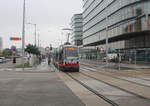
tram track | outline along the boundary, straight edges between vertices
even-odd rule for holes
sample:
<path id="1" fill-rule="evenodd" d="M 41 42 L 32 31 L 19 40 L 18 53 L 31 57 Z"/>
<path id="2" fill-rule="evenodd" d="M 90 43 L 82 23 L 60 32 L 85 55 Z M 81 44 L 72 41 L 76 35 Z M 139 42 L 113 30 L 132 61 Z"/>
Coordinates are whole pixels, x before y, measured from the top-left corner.
<path id="1" fill-rule="evenodd" d="M 101 72 L 98 73 L 97 71 L 88 71 L 82 70 L 82 67 L 81 69 L 80 73 L 81 72 L 88 75 L 101 80 L 109 84 L 115 85 L 117 87 L 122 88 L 126 90 L 134 93 L 147 98 L 150 98 L 150 94 L 149 92 L 150 88 L 145 86 L 137 85 L 139 84 L 129 82 L 124 80 L 118 79 L 111 76 L 109 76 L 105 74 L 104 74 Z"/>
<path id="2" fill-rule="evenodd" d="M 129 76 L 135 78 L 136 78 L 147 81 L 150 81 L 150 77 L 148 80 L 148 78 L 144 78 L 135 76 Z M 90 64 L 89 65 L 85 64 L 81 64 L 84 66 L 96 69 L 98 66 L 93 66 L 93 63 L 92 66 L 89 66 Z M 124 76 L 124 74 L 119 73 L 115 73 L 115 74 Z M 115 71 L 111 72 L 109 70 L 109 73 L 113 73 Z M 103 66 L 102 68 L 104 68 Z M 137 71 L 136 69 L 135 71 Z"/>
<path id="3" fill-rule="evenodd" d="M 113 76 L 111 72 L 106 72 L 108 73 L 104 72 L 106 73 L 98 71 L 94 71 L 94 69 L 92 70 L 88 68 L 81 68 L 81 70 L 86 71 L 84 70 L 88 70 L 92 72 L 98 72 L 96 73 L 102 74 L 106 76 L 107 76 L 117 79 L 129 82 L 130 83 L 132 83 L 142 86 L 149 88 L 150 88 L 150 85 L 143 84 L 136 81 L 132 81 L 132 80 L 134 77 L 133 78 L 131 77 L 119 77 L 114 75 Z M 131 79 L 130 81 L 128 78 L 132 78 Z M 144 79 L 139 79 L 142 80 Z M 147 82 L 146 79 L 145 81 Z M 116 74 L 116 73 L 115 72 L 115 74 Z"/>
<path id="4" fill-rule="evenodd" d="M 128 76 L 130 77 L 124 77 L 124 75 L 119 73 L 115 73 L 116 75 L 111 75 L 114 74 L 114 73 L 106 71 L 108 72 L 106 73 L 105 71 L 105 73 L 102 71 L 94 71 L 97 70 L 94 66 L 83 65 L 87 67 L 82 68 L 84 67 L 80 68 L 84 70 L 85 69 L 90 71 L 99 73 L 107 76 L 122 80 L 132 83 L 142 86 L 150 88 L 150 83 L 149 82 L 150 80 L 146 80 L 142 78 L 138 77 Z M 142 82 L 149 83 L 147 84 L 143 84 Z M 118 75 L 120 76 L 121 74 L 122 77 L 115 76 Z M 135 82 L 134 80 L 135 78 Z M 141 81 L 138 81 L 139 80 Z"/>
<path id="5" fill-rule="evenodd" d="M 80 84 L 87 89 L 92 92 L 96 95 L 101 98 L 105 101 L 113 106 L 119 106 L 119 105 L 107 98 L 103 95 L 99 93 L 85 84 L 75 78 L 69 74 L 67 74 L 68 76 Z"/>
<path id="6" fill-rule="evenodd" d="M 140 77 L 134 77 L 137 78 L 147 81 L 150 81 L 150 78 L 148 79 Z"/>
<path id="7" fill-rule="evenodd" d="M 142 96 L 138 94 L 132 92 L 119 87 L 106 82 L 93 77 L 85 74 L 81 72 L 83 74 L 86 76 L 87 76 L 94 79 L 102 82 L 108 85 L 112 86 L 125 92 L 129 93 L 138 97 L 144 99 L 150 100 L 150 99 Z"/>
<path id="8" fill-rule="evenodd" d="M 124 105 L 126 100 L 127 101 L 133 99 L 133 101 L 136 100 L 138 100 L 139 104 L 143 102 L 146 104 L 141 106 L 149 106 L 150 104 L 150 99 L 137 94 L 132 92 L 119 87 L 108 83 L 101 80 L 95 78 L 91 76 L 85 74 L 81 72 L 80 72 L 76 74 L 72 73 L 66 73 L 68 76 L 80 84 L 87 89 L 92 92 L 96 95 L 104 100 L 113 106 L 127 106 L 125 105 Z M 127 105 L 129 106 L 133 106 L 132 102 L 131 102 Z M 93 83 L 95 83 L 97 84 L 93 86 Z M 90 82 L 92 82 L 91 84 L 90 86 Z M 135 106 L 139 106 L 141 105 L 137 105 Z M 121 100 L 122 102 L 119 101 Z M 116 99 L 117 98 L 119 99 Z"/>

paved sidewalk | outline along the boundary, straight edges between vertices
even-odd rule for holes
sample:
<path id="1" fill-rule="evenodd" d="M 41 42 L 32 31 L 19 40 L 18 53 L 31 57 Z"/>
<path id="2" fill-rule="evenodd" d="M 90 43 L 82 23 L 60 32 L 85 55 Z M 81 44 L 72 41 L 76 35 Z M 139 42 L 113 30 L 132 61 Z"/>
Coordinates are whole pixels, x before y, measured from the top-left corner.
<path id="1" fill-rule="evenodd" d="M 0 71 L 0 106 L 85 106 L 78 97 L 75 96 L 72 92 L 57 75 L 56 73 L 49 69 L 52 69 L 44 62 L 39 66 L 33 69 L 33 70 L 26 71 L 19 70 L 21 71 Z"/>

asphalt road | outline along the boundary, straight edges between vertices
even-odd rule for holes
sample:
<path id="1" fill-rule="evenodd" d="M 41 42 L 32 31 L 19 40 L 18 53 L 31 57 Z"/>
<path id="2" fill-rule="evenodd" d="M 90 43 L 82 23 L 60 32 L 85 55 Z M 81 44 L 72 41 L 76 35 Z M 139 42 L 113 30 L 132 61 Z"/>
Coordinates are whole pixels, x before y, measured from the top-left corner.
<path id="1" fill-rule="evenodd" d="M 41 71 L 39 70 L 38 72 L 32 71 L 25 72 L 12 70 L 13 71 L 0 71 L 0 106 L 85 106 L 81 101 L 81 100 L 76 97 L 72 92 L 64 83 L 64 82 L 57 77 L 56 73 L 49 70 L 50 71 Z M 8 64 L 7 62 L 7 64 L 6 67 Z"/>
<path id="2" fill-rule="evenodd" d="M 13 68 L 17 65 L 21 64 L 21 58 L 17 58 L 16 60 L 16 64 L 13 64 L 12 59 L 7 61 L 8 62 L 0 63 L 0 69 L 2 70 L 8 68 Z"/>

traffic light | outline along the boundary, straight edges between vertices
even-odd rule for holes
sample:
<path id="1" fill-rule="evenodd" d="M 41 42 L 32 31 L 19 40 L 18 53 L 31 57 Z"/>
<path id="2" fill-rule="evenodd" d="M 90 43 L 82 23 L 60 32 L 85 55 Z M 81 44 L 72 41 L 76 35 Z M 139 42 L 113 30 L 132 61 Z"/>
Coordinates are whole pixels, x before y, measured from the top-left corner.
<path id="1" fill-rule="evenodd" d="M 52 44 L 50 44 L 50 52 L 53 48 L 52 47 Z"/>

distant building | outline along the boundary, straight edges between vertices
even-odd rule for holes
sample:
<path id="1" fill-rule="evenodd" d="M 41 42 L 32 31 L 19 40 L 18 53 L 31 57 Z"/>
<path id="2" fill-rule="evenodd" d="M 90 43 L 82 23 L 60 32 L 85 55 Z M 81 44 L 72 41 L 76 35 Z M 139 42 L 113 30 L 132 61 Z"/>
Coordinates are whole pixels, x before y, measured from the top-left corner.
<path id="1" fill-rule="evenodd" d="M 79 46 L 82 45 L 82 38 L 83 28 L 82 21 L 83 23 L 82 14 L 74 14 L 74 15 L 71 20 L 71 24 L 72 32 L 71 42 L 75 45 Z"/>
<path id="2" fill-rule="evenodd" d="M 3 42 L 1 36 L 0 38 L 0 51 L 2 51 L 3 47 Z"/>
<path id="3" fill-rule="evenodd" d="M 90 47 L 94 49 L 90 50 L 94 53 L 87 53 L 89 57 L 89 55 L 97 54 L 97 50 L 104 49 L 106 48 L 106 41 L 107 35 L 109 40 L 108 41 L 109 43 L 108 48 L 111 49 L 117 49 L 115 50 L 121 49 L 124 54 L 125 52 L 125 56 L 129 57 L 133 57 L 134 52 L 135 53 L 139 56 L 139 60 L 143 60 L 150 61 L 150 0 L 83 0 L 84 3 L 83 8 L 83 46 L 86 47 Z M 97 58 L 99 57 L 98 55 Z"/>

